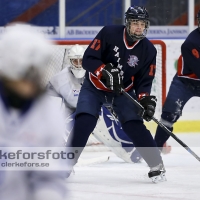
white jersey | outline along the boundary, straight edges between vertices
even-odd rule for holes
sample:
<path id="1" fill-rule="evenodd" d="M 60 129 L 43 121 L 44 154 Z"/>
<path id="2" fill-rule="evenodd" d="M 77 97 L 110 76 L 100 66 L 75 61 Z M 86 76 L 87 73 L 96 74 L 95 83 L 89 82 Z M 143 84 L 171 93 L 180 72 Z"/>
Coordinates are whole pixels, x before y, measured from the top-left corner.
<path id="1" fill-rule="evenodd" d="M 69 67 L 67 67 L 65 68 L 57 74 L 51 78 L 49 82 L 50 82 L 49 89 L 53 89 L 56 91 L 57 95 L 58 96 L 59 96 L 65 100 L 66 108 L 67 109 L 66 113 L 71 114 L 75 111 L 77 105 L 78 97 L 81 87 L 84 78 L 77 79 L 72 73 L 70 69 L 69 71 Z M 54 95 L 56 96 L 55 93 Z"/>
<path id="2" fill-rule="evenodd" d="M 7 108 L 4 103 L 2 99 L 0 93 L 0 146 L 15 147 L 49 147 L 62 146 L 62 138 L 65 130 L 64 123 L 64 118 L 60 112 L 49 99 L 49 98 L 44 95 L 37 99 L 27 111 L 23 115 L 17 110 Z M 33 200 L 54 199 L 63 199 L 62 195 L 60 190 L 65 190 L 65 183 L 56 173 L 52 173 L 47 171 L 0 171 L 0 193 L 1 199 L 12 200 L 25 200 L 29 199 Z"/>

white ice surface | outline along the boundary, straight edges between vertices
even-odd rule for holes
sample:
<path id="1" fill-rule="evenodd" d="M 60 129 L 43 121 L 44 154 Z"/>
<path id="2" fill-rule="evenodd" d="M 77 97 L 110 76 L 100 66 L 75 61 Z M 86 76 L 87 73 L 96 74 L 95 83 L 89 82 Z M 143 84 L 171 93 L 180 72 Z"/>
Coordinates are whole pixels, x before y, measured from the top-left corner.
<path id="1" fill-rule="evenodd" d="M 116 156 L 111 152 L 84 152 L 81 157 L 85 159 L 98 157 L 104 155 L 110 155 L 110 160 L 104 163 L 82 167 L 75 167 L 75 174 L 73 174 L 67 179 L 68 195 L 67 199 L 70 200 L 154 200 L 200 200 L 200 162 L 189 153 L 175 141 L 171 137 L 168 142 L 172 147 L 172 152 L 167 155 L 162 155 L 167 172 L 166 173 L 167 181 L 156 184 L 153 184 L 147 176 L 149 169 L 145 162 L 143 161 L 139 164 L 132 164 L 126 163 Z M 178 134 L 176 135 L 196 153 L 200 156 L 200 134 Z"/>

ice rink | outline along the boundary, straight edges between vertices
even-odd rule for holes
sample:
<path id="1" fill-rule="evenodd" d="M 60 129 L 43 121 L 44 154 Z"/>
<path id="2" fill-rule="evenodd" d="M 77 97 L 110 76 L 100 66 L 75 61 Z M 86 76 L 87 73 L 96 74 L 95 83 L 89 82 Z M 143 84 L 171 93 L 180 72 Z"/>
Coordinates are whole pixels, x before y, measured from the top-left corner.
<path id="1" fill-rule="evenodd" d="M 174 140 L 171 137 L 168 142 L 172 147 L 172 152 L 166 155 L 162 155 L 167 172 L 166 173 L 167 181 L 156 184 L 152 183 L 150 179 L 147 176 L 149 169 L 144 161 L 138 164 L 134 164 L 126 163 L 116 156 L 111 152 L 84 152 L 81 157 L 85 159 L 100 157 L 104 155 L 110 155 L 110 160 L 104 163 L 87 166 L 76 166 L 74 169 L 76 174 L 72 174 L 67 180 L 68 196 L 67 200 L 135 200 L 162 200 L 200 200 L 200 162 L 189 153 Z M 185 143 L 196 153 L 200 156 L 200 134 L 177 134 L 178 137 Z"/>

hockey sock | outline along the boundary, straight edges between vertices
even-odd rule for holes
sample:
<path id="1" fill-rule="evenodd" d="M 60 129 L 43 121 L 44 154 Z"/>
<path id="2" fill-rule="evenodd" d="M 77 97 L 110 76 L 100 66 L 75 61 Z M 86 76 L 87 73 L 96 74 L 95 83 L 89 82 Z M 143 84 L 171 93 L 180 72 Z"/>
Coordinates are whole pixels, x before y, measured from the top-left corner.
<path id="1" fill-rule="evenodd" d="M 74 128 L 68 139 L 70 146 L 75 147 L 85 147 L 85 146 L 90 135 L 94 129 L 96 125 L 97 121 L 97 119 L 95 116 L 85 113 L 83 113 L 77 116 L 75 121 Z"/>
<path id="2" fill-rule="evenodd" d="M 132 121 L 124 122 L 126 123 L 122 124 L 122 127 L 124 131 L 129 137 L 133 142 L 136 147 L 136 148 L 140 154 L 150 167 L 153 167 L 161 163 L 162 161 L 162 159 L 159 152 L 155 142 L 149 130 L 148 131 L 142 121 L 136 120 Z"/>
<path id="3" fill-rule="evenodd" d="M 164 144 L 168 139 L 170 136 L 170 135 L 165 132 L 160 126 L 158 126 L 156 132 L 155 139 L 156 145 L 157 143 L 158 148 L 162 150 Z M 173 127 L 169 128 L 170 127 L 166 127 L 171 131 L 173 130 Z"/>

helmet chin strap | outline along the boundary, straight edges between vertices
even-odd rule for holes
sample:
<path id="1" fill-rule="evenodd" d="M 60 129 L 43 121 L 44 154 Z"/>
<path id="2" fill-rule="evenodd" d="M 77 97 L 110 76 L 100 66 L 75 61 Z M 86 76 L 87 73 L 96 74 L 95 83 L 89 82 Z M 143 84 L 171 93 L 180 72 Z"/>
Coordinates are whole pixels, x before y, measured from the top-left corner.
<path id="1" fill-rule="evenodd" d="M 144 29 L 142 34 L 140 35 L 132 34 L 131 36 L 130 29 L 130 23 L 132 23 L 128 20 L 125 21 L 126 32 L 127 40 L 130 41 L 134 42 L 140 40 L 144 39 L 146 37 L 148 26 L 149 28 L 149 22 L 147 21 L 145 21 L 146 25 L 145 24 L 145 29 Z"/>
<path id="2" fill-rule="evenodd" d="M 127 40 L 131 42 L 134 42 L 142 39 L 144 38 L 139 38 L 135 37 L 138 35 L 134 35 L 132 37 L 130 33 L 129 34 L 130 30 L 129 31 L 126 25 L 126 30 L 125 33 L 126 31 Z M 128 26 L 130 26 L 129 24 Z M 130 28 L 129 27 L 129 29 L 130 29 Z"/>
<path id="3" fill-rule="evenodd" d="M 135 38 L 132 38 L 129 34 L 127 30 L 127 26 L 125 29 L 126 38 L 128 42 L 129 45 L 131 45 L 135 42 L 139 40 Z"/>

